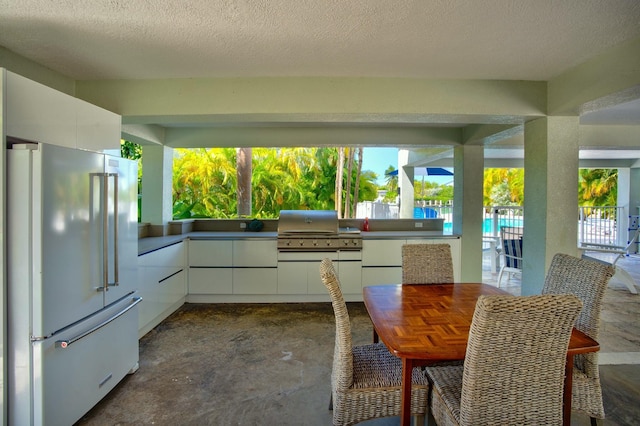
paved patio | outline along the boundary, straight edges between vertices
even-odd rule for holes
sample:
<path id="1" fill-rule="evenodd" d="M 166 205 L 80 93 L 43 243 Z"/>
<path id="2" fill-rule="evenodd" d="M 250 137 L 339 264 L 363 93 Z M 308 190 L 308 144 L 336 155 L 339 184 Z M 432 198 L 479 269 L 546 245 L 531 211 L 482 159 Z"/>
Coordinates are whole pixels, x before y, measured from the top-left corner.
<path id="1" fill-rule="evenodd" d="M 335 334 L 334 316 L 329 303 L 298 304 L 186 304 L 143 338 L 140 347 L 140 369 L 135 374 L 128 376 L 100 403 L 78 422 L 76 426 L 133 425 L 144 424 L 167 425 L 296 425 L 323 426 L 331 424 L 331 413 L 328 409 L 332 357 Z M 631 295 L 626 287 L 614 279 L 606 292 L 602 317 L 600 369 L 606 418 L 601 426 L 637 425 L 640 415 L 640 295 Z M 348 303 L 355 345 L 371 342 L 371 324 L 363 303 Z M 620 263 L 640 282 L 640 257 L 632 257 Z M 397 416 L 362 423 L 362 425 L 395 426 L 399 424 Z M 572 426 L 586 426 L 590 424 L 587 416 L 574 411 L 572 418 Z M 520 279 L 505 280 L 505 288 L 515 294 L 520 294 Z M 497 275 L 489 272 L 488 259 L 484 281 L 496 284 Z"/>

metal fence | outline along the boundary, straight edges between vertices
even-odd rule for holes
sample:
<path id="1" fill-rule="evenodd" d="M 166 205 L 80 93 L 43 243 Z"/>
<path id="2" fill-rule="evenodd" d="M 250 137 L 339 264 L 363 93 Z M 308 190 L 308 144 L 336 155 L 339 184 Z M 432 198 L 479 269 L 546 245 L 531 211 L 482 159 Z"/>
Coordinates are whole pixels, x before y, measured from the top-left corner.
<path id="1" fill-rule="evenodd" d="M 626 246 L 639 226 L 640 217 L 636 215 L 629 215 L 624 206 L 605 206 L 593 207 L 581 206 L 578 213 L 578 245 L 584 242 L 620 246 Z M 483 211 L 483 236 L 488 237 L 499 237 L 501 227 L 524 227 L 523 206 L 484 206 Z M 423 203 L 414 205 L 414 218 L 418 219 L 435 218 L 444 218 L 444 231 L 451 231 L 453 218 L 453 204 Z M 394 204 L 389 204 L 377 202 L 365 202 L 358 205 L 358 217 L 367 217 L 377 219 L 398 219 L 398 206 Z M 639 252 L 637 246 L 632 252 Z"/>

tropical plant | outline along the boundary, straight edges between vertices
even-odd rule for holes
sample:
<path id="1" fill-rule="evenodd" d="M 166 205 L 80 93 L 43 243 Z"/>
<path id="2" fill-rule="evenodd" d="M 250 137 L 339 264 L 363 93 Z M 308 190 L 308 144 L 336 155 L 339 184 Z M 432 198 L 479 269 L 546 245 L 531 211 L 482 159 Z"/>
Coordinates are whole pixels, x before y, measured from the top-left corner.
<path id="1" fill-rule="evenodd" d="M 336 166 L 338 153 L 336 148 L 252 148 L 252 172 L 251 191 L 252 209 L 251 216 L 261 218 L 276 218 L 282 209 L 335 209 Z M 236 217 L 238 195 L 235 189 L 237 184 L 237 157 L 235 149 L 227 148 L 214 149 L 176 150 L 174 161 L 174 218 L 205 217 L 225 218 Z M 359 197 L 365 200 L 374 200 L 376 192 L 375 174 L 366 171 L 355 177 L 357 170 L 352 170 L 352 179 L 359 182 L 358 191 Z M 357 189 L 353 188 L 351 194 Z"/>
<path id="2" fill-rule="evenodd" d="M 616 169 L 580 169 L 579 174 L 579 204 L 582 206 L 613 206 L 617 205 L 617 188 L 618 174 Z"/>
<path id="3" fill-rule="evenodd" d="M 523 205 L 524 199 L 524 169 L 520 168 L 487 168 L 484 172 L 483 195 L 483 202 L 485 206 L 494 206 Z"/>

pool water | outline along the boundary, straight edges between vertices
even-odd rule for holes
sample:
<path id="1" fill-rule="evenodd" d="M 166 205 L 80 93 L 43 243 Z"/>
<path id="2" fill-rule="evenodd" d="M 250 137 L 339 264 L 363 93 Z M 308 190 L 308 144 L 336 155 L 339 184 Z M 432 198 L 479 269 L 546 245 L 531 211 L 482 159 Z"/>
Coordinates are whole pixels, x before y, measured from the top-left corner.
<path id="1" fill-rule="evenodd" d="M 500 218 L 498 222 L 498 233 L 499 229 L 505 226 L 512 226 L 523 227 L 523 220 L 515 218 L 511 219 L 507 218 Z M 493 234 L 493 218 L 485 218 L 483 222 L 483 234 Z M 452 232 L 452 222 L 444 222 L 443 227 L 443 232 Z"/>

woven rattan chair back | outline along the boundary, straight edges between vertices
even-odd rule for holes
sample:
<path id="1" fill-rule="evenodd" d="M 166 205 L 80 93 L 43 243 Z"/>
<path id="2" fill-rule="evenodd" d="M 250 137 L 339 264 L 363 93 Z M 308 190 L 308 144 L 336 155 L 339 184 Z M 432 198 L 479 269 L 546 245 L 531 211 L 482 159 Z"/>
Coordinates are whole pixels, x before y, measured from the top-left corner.
<path id="1" fill-rule="evenodd" d="M 580 258 L 560 253 L 554 256 L 546 277 L 542 294 L 574 294 L 583 302 L 583 308 L 576 321 L 576 328 L 598 341 L 603 297 L 609 281 L 615 272 L 615 268 L 608 264 L 585 258 Z M 598 364 L 598 352 L 587 353 L 574 356 L 574 368 L 573 409 L 587 413 L 591 418 L 604 418 L 604 414 Z"/>
<path id="2" fill-rule="evenodd" d="M 347 307 L 340 288 L 340 283 L 330 259 L 324 259 L 320 264 L 320 272 L 321 278 L 329 293 L 333 306 L 336 322 L 336 337 L 332 373 L 332 396 L 333 422 L 334 426 L 344 426 L 379 417 L 396 416 L 400 415 L 402 368 L 400 358 L 393 356 L 383 343 L 352 346 L 351 328 Z M 428 379 L 417 367 L 412 373 L 411 413 L 417 417 L 417 424 L 423 423 L 427 409 L 429 389 Z"/>
<path id="3" fill-rule="evenodd" d="M 544 296 L 480 296 L 473 317 L 464 365 L 460 406 L 460 425 L 497 424 L 561 424 L 565 362 L 568 345 L 574 323 L 581 308 L 581 302 L 574 295 L 548 295 Z"/>
<path id="4" fill-rule="evenodd" d="M 451 251 L 451 247 L 447 244 L 406 244 L 402 246 L 402 284 L 435 284 L 454 283 L 453 265 Z"/>
<path id="5" fill-rule="evenodd" d="M 331 260 L 325 258 L 320 265 L 320 272 L 321 278 L 330 295 L 334 312 L 336 324 L 336 332 L 332 374 L 332 385 L 337 389 L 343 391 L 347 389 L 351 386 L 353 377 L 352 336 L 349 316 L 346 304 L 341 290 L 339 281 Z"/>

